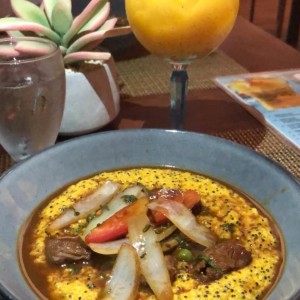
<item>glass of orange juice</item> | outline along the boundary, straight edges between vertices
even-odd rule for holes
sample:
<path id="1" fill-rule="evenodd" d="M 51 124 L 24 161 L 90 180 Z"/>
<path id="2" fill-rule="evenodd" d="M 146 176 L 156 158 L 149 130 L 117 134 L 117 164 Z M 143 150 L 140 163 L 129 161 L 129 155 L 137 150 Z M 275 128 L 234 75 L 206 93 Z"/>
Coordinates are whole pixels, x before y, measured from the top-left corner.
<path id="1" fill-rule="evenodd" d="M 173 65 L 173 71 L 171 77 L 171 117 L 173 129 L 182 129 L 184 120 L 185 105 L 188 88 L 188 79 L 187 68 L 192 60 L 206 56 L 220 45 L 231 31 L 238 13 L 239 0 L 125 0 L 127 18 L 134 34 L 138 40 L 150 53 L 167 59 Z"/>

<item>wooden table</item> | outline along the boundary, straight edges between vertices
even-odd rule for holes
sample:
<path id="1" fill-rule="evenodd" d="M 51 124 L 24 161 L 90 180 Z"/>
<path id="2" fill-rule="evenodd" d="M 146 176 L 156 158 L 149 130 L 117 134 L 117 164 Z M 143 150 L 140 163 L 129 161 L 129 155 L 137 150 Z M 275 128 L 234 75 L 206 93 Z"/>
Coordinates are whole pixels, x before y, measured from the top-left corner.
<path id="1" fill-rule="evenodd" d="M 244 131 L 255 129 L 260 138 L 255 140 L 255 143 L 263 143 L 265 138 L 264 132 L 266 128 L 229 97 L 228 95 L 218 88 L 213 88 L 206 90 L 192 90 L 188 96 L 185 130 L 213 134 L 226 137 L 227 133 L 237 130 Z M 300 53 L 291 47 L 256 27 L 244 19 L 239 18 L 232 32 L 220 49 L 244 67 L 251 72 L 285 69 L 290 68 L 300 68 Z M 110 124 L 100 131 L 130 128 L 170 128 L 170 121 L 168 117 L 169 109 L 169 94 L 145 96 L 124 98 L 121 102 L 121 110 L 119 116 Z M 126 52 L 119 55 L 118 59 L 131 57 L 144 51 L 139 45 L 135 45 Z M 300 166 L 300 156 L 293 156 L 294 161 L 293 164 Z M 241 139 L 239 142 L 247 145 L 246 140 Z"/>

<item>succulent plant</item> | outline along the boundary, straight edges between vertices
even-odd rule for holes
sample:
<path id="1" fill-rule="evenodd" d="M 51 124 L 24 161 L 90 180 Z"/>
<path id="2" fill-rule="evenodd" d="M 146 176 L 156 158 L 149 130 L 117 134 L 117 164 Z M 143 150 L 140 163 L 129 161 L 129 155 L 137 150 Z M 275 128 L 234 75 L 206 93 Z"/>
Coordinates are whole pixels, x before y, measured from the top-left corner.
<path id="1" fill-rule="evenodd" d="M 115 27 L 117 20 L 115 17 L 109 18 L 110 12 L 110 4 L 108 0 L 91 0 L 79 15 L 75 17 L 72 14 L 72 4 L 71 0 L 43 0 L 40 6 L 26 0 L 10 0 L 15 17 L 10 17 L 0 18 L 0 31 L 4 31 L 10 36 L 38 36 L 46 38 L 53 41 L 59 46 L 64 57 L 65 66 L 74 64 L 75 62 L 87 60 L 96 60 L 105 61 L 111 57 L 110 52 L 102 52 L 97 49 L 98 45 L 106 38 L 128 34 L 130 31 L 130 26 Z M 30 44 L 27 49 L 30 50 Z M 34 50 L 34 45 L 31 49 Z"/>

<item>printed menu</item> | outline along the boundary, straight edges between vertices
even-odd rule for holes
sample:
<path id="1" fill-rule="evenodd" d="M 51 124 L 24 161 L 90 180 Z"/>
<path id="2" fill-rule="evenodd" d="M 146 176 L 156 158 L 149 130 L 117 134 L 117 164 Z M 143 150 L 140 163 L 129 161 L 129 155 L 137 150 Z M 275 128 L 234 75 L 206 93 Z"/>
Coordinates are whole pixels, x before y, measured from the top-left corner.
<path id="1" fill-rule="evenodd" d="M 291 69 L 293 70 L 274 71 L 270 72 L 250 73 L 237 75 L 225 76 L 215 78 L 216 84 L 230 95 L 243 106 L 260 121 L 268 126 L 283 139 L 288 142 L 296 148 L 300 152 L 300 69 Z"/>

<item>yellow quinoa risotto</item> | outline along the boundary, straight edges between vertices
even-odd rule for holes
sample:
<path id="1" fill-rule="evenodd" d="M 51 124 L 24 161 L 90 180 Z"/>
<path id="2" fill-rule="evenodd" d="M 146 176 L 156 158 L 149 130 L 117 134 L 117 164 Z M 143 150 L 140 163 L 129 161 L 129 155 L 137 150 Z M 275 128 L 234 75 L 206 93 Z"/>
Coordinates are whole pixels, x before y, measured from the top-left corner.
<path id="1" fill-rule="evenodd" d="M 33 213 L 24 226 L 19 254 L 21 267 L 27 281 L 40 299 L 94 300 L 107 299 L 244 299 L 264 299 L 276 284 L 279 279 L 283 263 L 284 253 L 283 242 L 275 222 L 257 203 L 239 191 L 220 182 L 202 175 L 183 170 L 171 168 L 134 168 L 108 171 L 83 179 L 64 188 L 45 200 Z M 125 243 L 135 258 L 130 262 L 129 257 L 118 257 Z M 120 296 L 115 296 L 124 286 L 129 296 Z M 117 265 L 121 268 L 123 262 L 124 278 L 117 272 Z M 142 250 L 135 245 L 137 239 L 144 244 Z M 147 240 L 154 236 L 155 240 L 152 244 Z M 162 292 L 161 285 L 155 281 L 164 281 Z M 146 219 L 146 225 L 140 225 Z"/>

